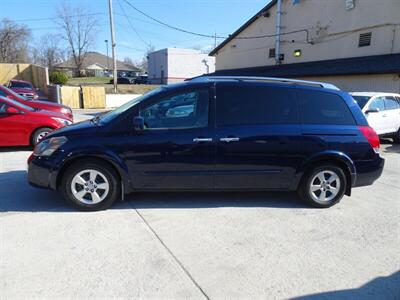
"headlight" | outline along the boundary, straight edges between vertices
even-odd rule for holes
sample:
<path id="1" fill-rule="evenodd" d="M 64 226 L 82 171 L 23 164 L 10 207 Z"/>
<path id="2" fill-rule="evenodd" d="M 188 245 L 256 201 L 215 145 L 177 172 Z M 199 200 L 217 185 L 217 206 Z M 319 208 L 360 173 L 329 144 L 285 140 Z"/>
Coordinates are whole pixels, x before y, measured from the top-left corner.
<path id="1" fill-rule="evenodd" d="M 68 120 L 62 118 L 54 117 L 50 117 L 54 120 L 64 125 L 65 126 L 72 124 L 72 122 Z"/>
<path id="2" fill-rule="evenodd" d="M 33 154 L 36 156 L 49 156 L 51 155 L 64 144 L 67 142 L 67 138 L 63 136 L 59 136 L 61 137 L 54 137 L 47 139 L 44 140 L 35 146 Z"/>
<path id="3" fill-rule="evenodd" d="M 61 113 L 66 114 L 72 114 L 72 110 L 69 108 L 62 108 L 61 111 Z"/>

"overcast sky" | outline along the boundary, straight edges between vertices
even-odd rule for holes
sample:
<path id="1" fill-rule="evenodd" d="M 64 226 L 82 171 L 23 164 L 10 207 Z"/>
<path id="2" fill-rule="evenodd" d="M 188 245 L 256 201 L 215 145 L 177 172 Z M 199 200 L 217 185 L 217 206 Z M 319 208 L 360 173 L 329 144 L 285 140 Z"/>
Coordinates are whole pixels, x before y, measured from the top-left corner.
<path id="1" fill-rule="evenodd" d="M 226 36 L 234 31 L 268 3 L 268 0 L 127 0 L 135 6 L 153 17 L 171 25 L 192 31 L 212 35 Z M 188 48 L 197 47 L 210 50 L 214 45 L 214 39 L 190 35 L 169 29 L 156 23 L 132 9 L 124 0 L 113 0 L 114 6 L 116 28 L 117 54 L 118 58 L 122 59 L 127 56 L 136 59 L 142 58 L 148 44 L 152 44 L 157 49 L 168 47 L 179 47 Z M 34 40 L 38 40 L 43 35 L 50 32 L 56 33 L 61 31 L 55 20 L 29 20 L 35 19 L 56 17 L 56 5 L 62 1 L 46 0 L 0 0 L 0 18 L 8 18 L 24 24 L 31 28 Z M 101 13 L 93 17 L 97 18 L 101 27 L 93 50 L 106 53 L 105 39 L 110 40 L 110 35 L 108 13 L 108 0 L 67 0 L 66 2 L 76 6 L 85 6 L 93 13 Z M 139 37 L 130 26 L 124 13 L 128 16 L 133 26 L 142 38 Z"/>

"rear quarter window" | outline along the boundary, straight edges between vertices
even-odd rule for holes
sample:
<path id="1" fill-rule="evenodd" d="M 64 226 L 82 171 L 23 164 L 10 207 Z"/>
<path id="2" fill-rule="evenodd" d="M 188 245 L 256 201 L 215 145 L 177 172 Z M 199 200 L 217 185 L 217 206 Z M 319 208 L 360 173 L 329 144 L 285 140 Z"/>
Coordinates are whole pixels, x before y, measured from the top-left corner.
<path id="1" fill-rule="evenodd" d="M 344 99 L 342 99 L 339 95 L 316 91 L 298 90 L 298 95 L 300 104 L 301 118 L 303 124 L 315 124 L 338 125 L 356 125 L 355 120 L 349 108 Z"/>

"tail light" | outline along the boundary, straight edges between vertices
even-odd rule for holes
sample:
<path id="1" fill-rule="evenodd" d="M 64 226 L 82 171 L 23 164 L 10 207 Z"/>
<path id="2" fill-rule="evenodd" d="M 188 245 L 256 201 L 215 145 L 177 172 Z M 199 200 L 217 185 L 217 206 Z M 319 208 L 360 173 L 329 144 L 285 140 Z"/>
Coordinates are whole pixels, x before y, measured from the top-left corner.
<path id="1" fill-rule="evenodd" d="M 368 126 L 360 126 L 358 127 L 361 132 L 368 141 L 371 146 L 375 152 L 375 153 L 379 153 L 380 147 L 380 141 L 379 137 L 373 128 L 372 128 Z"/>

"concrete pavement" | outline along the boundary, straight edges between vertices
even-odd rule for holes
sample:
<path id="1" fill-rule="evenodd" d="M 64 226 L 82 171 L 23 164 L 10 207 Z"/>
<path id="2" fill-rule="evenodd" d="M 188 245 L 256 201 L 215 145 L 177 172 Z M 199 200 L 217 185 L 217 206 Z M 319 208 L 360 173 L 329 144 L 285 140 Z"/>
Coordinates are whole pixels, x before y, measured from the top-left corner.
<path id="1" fill-rule="evenodd" d="M 11 299 L 42 298 L 105 298 L 178 299 L 278 299 L 292 298 L 319 299 L 400 299 L 400 146 L 385 144 L 381 154 L 387 159 L 384 174 L 373 186 L 353 190 L 353 197 L 345 197 L 340 204 L 325 210 L 308 208 L 291 193 L 217 193 L 135 194 L 107 211 L 88 213 L 77 212 L 65 205 L 58 193 L 30 187 L 26 181 L 26 160 L 30 152 L 25 148 L 0 149 L 0 286 L 2 298 Z"/>

